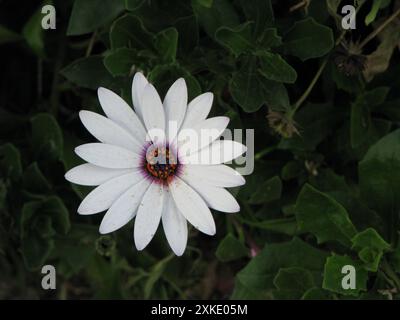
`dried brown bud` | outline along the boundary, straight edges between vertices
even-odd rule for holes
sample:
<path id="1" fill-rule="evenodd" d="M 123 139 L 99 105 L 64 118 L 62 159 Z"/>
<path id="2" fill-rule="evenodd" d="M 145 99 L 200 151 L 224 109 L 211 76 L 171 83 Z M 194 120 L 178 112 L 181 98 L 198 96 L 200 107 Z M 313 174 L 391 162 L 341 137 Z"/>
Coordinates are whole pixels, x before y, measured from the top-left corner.
<path id="1" fill-rule="evenodd" d="M 285 114 L 277 111 L 269 110 L 267 117 L 269 125 L 272 129 L 280 135 L 286 138 L 291 138 L 294 134 L 298 134 L 299 136 L 299 132 L 293 119 L 289 117 Z"/>
<path id="2" fill-rule="evenodd" d="M 366 56 L 361 54 L 357 48 L 357 45 L 351 42 L 348 46 L 346 43 L 342 43 L 336 50 L 333 56 L 333 60 L 339 71 L 347 76 L 352 76 L 357 75 L 363 72 L 366 66 L 367 59 Z"/>

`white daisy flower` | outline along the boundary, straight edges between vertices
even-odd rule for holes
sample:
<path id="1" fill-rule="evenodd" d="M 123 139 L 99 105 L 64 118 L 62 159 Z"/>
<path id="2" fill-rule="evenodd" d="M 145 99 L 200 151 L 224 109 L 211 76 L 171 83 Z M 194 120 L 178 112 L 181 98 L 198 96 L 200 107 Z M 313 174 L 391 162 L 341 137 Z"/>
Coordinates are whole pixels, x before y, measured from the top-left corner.
<path id="1" fill-rule="evenodd" d="M 75 150 L 76 154 L 87 162 L 71 169 L 65 174 L 65 178 L 72 183 L 97 187 L 88 194 L 78 208 L 78 213 L 84 215 L 95 214 L 107 210 L 100 226 L 100 233 L 105 234 L 117 230 L 134 218 L 134 242 L 137 249 L 142 250 L 146 247 L 153 237 L 161 220 L 167 240 L 174 253 L 179 256 L 185 251 L 188 234 L 187 221 L 200 231 L 209 235 L 214 235 L 216 231 L 215 223 L 209 208 L 224 212 L 238 212 L 240 208 L 236 200 L 225 188 L 243 185 L 245 181 L 239 173 L 223 164 L 243 154 L 247 148 L 238 142 L 219 139 L 230 119 L 223 117 L 207 118 L 213 102 L 213 93 L 203 93 L 187 104 L 187 87 L 184 79 L 180 78 L 169 88 L 163 103 L 153 85 L 149 83 L 142 73 L 135 73 L 132 86 L 132 98 L 134 110 L 120 97 L 109 89 L 98 88 L 98 98 L 106 117 L 90 111 L 80 111 L 79 116 L 84 126 L 99 142 L 80 145 Z"/>

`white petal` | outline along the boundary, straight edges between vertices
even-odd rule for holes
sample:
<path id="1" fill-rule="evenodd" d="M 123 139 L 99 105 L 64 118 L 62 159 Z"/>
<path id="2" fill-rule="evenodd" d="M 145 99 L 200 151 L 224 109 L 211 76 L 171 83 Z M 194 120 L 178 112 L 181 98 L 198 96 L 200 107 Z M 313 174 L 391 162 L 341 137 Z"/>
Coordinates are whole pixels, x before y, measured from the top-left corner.
<path id="1" fill-rule="evenodd" d="M 166 122 L 166 129 L 168 140 L 171 141 L 174 139 L 185 117 L 187 106 L 187 100 L 188 98 L 186 82 L 183 78 L 180 78 L 174 82 L 174 83 L 169 89 L 165 97 L 163 104 L 165 110 Z"/>
<path id="2" fill-rule="evenodd" d="M 192 179 L 187 176 L 183 178 L 195 191 L 199 193 L 206 203 L 210 208 L 223 212 L 231 213 L 240 211 L 240 207 L 235 198 L 228 191 L 223 188 L 210 185 L 203 182 L 197 179 Z"/>
<path id="3" fill-rule="evenodd" d="M 143 117 L 144 122 L 147 130 L 148 135 L 153 142 L 160 141 L 164 140 L 165 136 L 165 116 L 163 106 L 160 98 L 154 86 L 149 83 L 146 86 L 143 93 L 141 102 L 141 106 Z"/>
<path id="4" fill-rule="evenodd" d="M 140 142 L 145 140 L 146 133 L 144 128 L 141 122 L 135 113 L 129 105 L 119 96 L 110 90 L 103 88 L 98 88 L 98 98 L 103 110 L 109 119 L 110 119 L 126 129 Z"/>
<path id="5" fill-rule="evenodd" d="M 184 165 L 182 173 L 180 176 L 185 179 L 187 177 L 190 179 L 196 179 L 208 184 L 219 187 L 233 187 L 240 186 L 245 184 L 245 179 L 236 171 L 230 167 L 225 165 Z"/>
<path id="6" fill-rule="evenodd" d="M 214 142 L 209 146 L 195 153 L 190 154 L 184 153 L 186 154 L 179 153 L 179 158 L 182 164 L 196 164 L 209 165 L 225 163 L 230 161 L 236 158 L 242 154 L 246 151 L 246 147 L 242 144 L 235 141 L 227 140 L 219 140 Z"/>
<path id="7" fill-rule="evenodd" d="M 133 172 L 112 179 L 100 185 L 91 191 L 84 199 L 81 203 L 78 209 L 78 213 L 84 215 L 94 214 L 108 209 L 120 195 L 121 195 L 131 186 L 135 184 L 138 180 L 143 178 L 139 172 Z"/>
<path id="8" fill-rule="evenodd" d="M 142 200 L 144 194 L 148 188 L 151 182 L 145 178 L 140 181 L 131 187 L 126 191 L 114 202 L 105 215 L 101 223 L 99 230 L 101 234 L 104 234 L 112 232 L 120 228 L 129 222 L 135 215 L 137 211 L 139 205 Z"/>
<path id="9" fill-rule="evenodd" d="M 101 184 L 111 179 L 122 175 L 128 173 L 132 171 L 132 169 L 113 169 L 105 168 L 93 165 L 89 163 L 84 163 L 86 164 L 79 165 L 69 170 L 65 175 L 65 179 L 73 183 L 81 185 L 90 186 L 96 186 Z"/>
<path id="10" fill-rule="evenodd" d="M 95 138 L 101 142 L 122 147 L 136 152 L 140 152 L 143 144 L 143 140 L 142 143 L 132 136 L 128 131 L 121 127 L 111 120 L 103 116 L 96 113 L 89 111 L 83 110 L 78 113 L 83 124 L 86 128 Z"/>
<path id="11" fill-rule="evenodd" d="M 180 211 L 178 210 L 170 192 L 165 192 L 164 205 L 162 215 L 162 222 L 165 234 L 168 242 L 170 246 L 173 251 L 177 256 L 181 256 L 184 252 L 186 247 L 188 235 L 187 221 Z"/>
<path id="12" fill-rule="evenodd" d="M 211 92 L 207 92 L 200 95 L 195 98 L 189 103 L 187 111 L 186 116 L 183 123 L 182 128 L 189 128 L 194 126 L 198 123 L 206 119 L 211 109 L 213 101 L 213 95 Z"/>
<path id="13" fill-rule="evenodd" d="M 219 138 L 226 128 L 229 122 L 229 117 L 213 117 L 200 122 L 192 128 L 187 128 L 183 129 L 179 132 L 177 145 L 180 150 L 183 150 L 183 154 L 189 154 L 194 153 L 199 150 L 207 146 Z"/>
<path id="14" fill-rule="evenodd" d="M 137 72 L 134 77 L 133 79 L 132 86 L 132 100 L 134 108 L 136 113 L 140 119 L 143 119 L 142 115 L 141 104 L 141 97 L 143 93 L 145 87 L 148 83 L 147 79 L 145 77 L 141 72 Z"/>
<path id="15" fill-rule="evenodd" d="M 141 160 L 139 155 L 133 152 L 123 148 L 116 146 L 107 144 L 99 143 L 88 143 L 75 148 L 75 153 L 80 157 L 86 161 L 95 165 L 107 168 L 123 169 L 139 167 L 141 163 Z"/>
<path id="16" fill-rule="evenodd" d="M 134 239 L 135 245 L 138 250 L 142 250 L 146 247 L 153 237 L 158 227 L 160 220 L 162 212 L 163 207 L 164 195 L 163 185 L 156 182 L 152 182 L 152 183 L 146 192 L 139 207 L 135 221 L 134 230 Z"/>
<path id="17" fill-rule="evenodd" d="M 189 186 L 182 180 L 178 177 L 174 177 L 174 179 L 170 182 L 169 187 L 171 193 L 176 205 L 179 210 L 190 223 L 197 229 L 206 234 L 210 235 L 214 235 L 216 231 L 215 223 L 211 213 L 209 209 L 202 198 Z"/>

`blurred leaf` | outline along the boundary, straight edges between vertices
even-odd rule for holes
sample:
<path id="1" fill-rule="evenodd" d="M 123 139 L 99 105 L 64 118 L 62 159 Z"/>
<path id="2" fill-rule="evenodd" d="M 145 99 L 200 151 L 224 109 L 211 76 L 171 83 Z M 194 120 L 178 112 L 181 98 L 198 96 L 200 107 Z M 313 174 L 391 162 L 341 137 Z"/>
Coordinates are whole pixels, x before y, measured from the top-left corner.
<path id="1" fill-rule="evenodd" d="M 312 18 L 308 18 L 301 21 L 297 21 L 284 37 L 284 48 L 287 53 L 298 57 L 303 61 L 313 58 L 321 57 L 328 53 L 334 46 L 333 34 L 331 29 L 318 23 Z"/>
<path id="2" fill-rule="evenodd" d="M 215 36 L 216 40 L 224 46 L 229 50 L 237 57 L 242 54 L 250 50 L 253 46 L 251 37 L 252 23 L 248 22 L 237 26 L 233 28 L 227 27 L 220 27 L 216 32 Z"/>
<path id="3" fill-rule="evenodd" d="M 148 75 L 149 80 L 157 85 L 157 89 L 160 95 L 164 96 L 171 85 L 173 81 L 181 77 L 185 79 L 187 85 L 188 91 L 188 96 L 190 100 L 200 94 L 201 90 L 200 85 L 196 79 L 185 69 L 175 64 L 171 65 L 160 65 L 154 68 Z"/>
<path id="4" fill-rule="evenodd" d="M 110 32 L 110 36 L 111 48 L 114 49 L 124 47 L 136 49 L 148 49 L 152 48 L 152 40 L 151 42 L 152 34 L 146 30 L 140 18 L 135 16 L 131 14 L 127 14 L 114 21 L 111 27 Z"/>
<path id="5" fill-rule="evenodd" d="M 259 221 L 252 221 L 243 219 L 239 219 L 244 223 L 247 224 L 247 225 L 262 229 L 269 231 L 281 233 L 291 236 L 297 235 L 298 233 L 298 229 L 297 222 L 295 218 L 289 217 L 291 218 L 283 218 L 267 220 Z"/>
<path id="6" fill-rule="evenodd" d="M 300 135 L 295 135 L 291 138 L 281 140 L 278 147 L 287 150 L 314 150 L 332 131 L 341 120 L 342 115 L 341 112 L 329 104 L 307 104 L 297 112 L 294 119 L 300 132 Z"/>
<path id="7" fill-rule="evenodd" d="M 42 267 L 45 263 L 54 248 L 54 241 L 51 239 L 45 239 L 35 236 L 24 238 L 21 241 L 21 250 L 22 256 L 26 265 L 29 270 L 36 270 Z"/>
<path id="8" fill-rule="evenodd" d="M 107 70 L 104 65 L 102 56 L 92 56 L 85 58 L 81 58 L 73 62 L 63 69 L 61 70 L 61 74 L 70 81 L 78 86 L 95 90 L 99 87 L 103 87 L 112 88 L 115 80 Z"/>
<path id="9" fill-rule="evenodd" d="M 135 50 L 127 48 L 119 48 L 107 54 L 107 55 L 104 59 L 104 64 L 108 71 L 114 76 L 124 76 L 128 75 L 137 62 L 138 60 L 137 53 Z"/>
<path id="10" fill-rule="evenodd" d="M 145 299 L 149 299 L 151 295 L 154 286 L 157 281 L 161 278 L 164 271 L 170 261 L 174 256 L 172 254 L 156 263 L 152 268 L 150 275 L 147 280 L 144 289 L 144 295 Z"/>
<path id="11" fill-rule="evenodd" d="M 310 271 L 316 283 L 320 283 L 322 280 L 320 276 L 327 254 L 307 244 L 298 238 L 295 238 L 289 242 L 266 245 L 264 249 L 254 258 L 250 261 L 248 265 L 237 274 L 236 281 L 241 282 L 241 287 L 236 288 L 232 296 L 233 300 L 237 297 L 245 295 L 247 290 L 259 290 L 266 295 L 266 291 L 274 289 L 273 281 L 280 268 L 291 268 L 298 267 Z"/>
<path id="12" fill-rule="evenodd" d="M 92 32 L 101 27 L 106 23 L 111 21 L 121 13 L 124 9 L 124 0 L 75 0 L 74 3 L 69 21 L 67 33 L 68 36 L 76 35 L 80 35 Z"/>
<path id="13" fill-rule="evenodd" d="M 371 112 L 373 107 L 382 103 L 383 103 L 389 90 L 385 87 L 381 87 L 365 93 L 357 97 L 356 101 L 352 104 L 351 115 L 351 146 L 354 148 L 358 147 L 364 143 L 368 142 L 374 134 L 375 129 L 373 128 L 374 124 L 371 118 Z"/>
<path id="14" fill-rule="evenodd" d="M 328 195 L 317 190 L 307 183 L 301 191 L 296 202 L 296 216 L 300 231 L 310 232 L 316 236 L 318 243 L 323 243 L 329 241 L 337 241 L 346 246 L 350 246 L 352 237 L 356 234 L 356 230 L 349 218 L 347 211 L 341 205 Z"/>
<path id="15" fill-rule="evenodd" d="M 177 50 L 178 44 L 178 31 L 174 28 L 169 28 L 162 31 L 155 35 L 154 40 L 154 46 L 158 52 L 160 56 L 162 61 L 169 63 L 170 62 L 174 62 L 176 57 Z"/>
<path id="16" fill-rule="evenodd" d="M 255 204 L 266 203 L 276 200 L 280 199 L 282 190 L 282 183 L 279 177 L 278 176 L 274 176 L 274 177 L 267 180 L 261 185 L 257 189 L 255 192 L 250 198 L 248 202 L 251 204 Z"/>
<path id="17" fill-rule="evenodd" d="M 274 279 L 274 284 L 278 290 L 278 291 L 274 293 L 274 296 L 284 293 L 286 297 L 290 297 L 292 299 L 297 299 L 301 298 L 306 291 L 311 288 L 315 287 L 313 276 L 310 271 L 300 267 L 291 267 L 287 268 L 281 268 Z"/>
<path id="18" fill-rule="evenodd" d="M 197 3 L 207 8 L 211 8 L 213 3 L 213 0 L 196 0 Z"/>
<path id="19" fill-rule="evenodd" d="M 14 42 L 21 40 L 21 36 L 17 33 L 9 29 L 4 26 L 0 25 L 0 45 L 3 44 Z"/>
<path id="20" fill-rule="evenodd" d="M 366 291 L 366 288 L 368 276 L 367 271 L 360 266 L 359 262 L 356 261 L 347 256 L 333 255 L 327 259 L 325 266 L 324 275 L 323 288 L 333 292 L 339 293 L 344 295 L 348 295 L 357 296 L 360 291 Z M 350 288 L 345 290 L 342 285 L 342 281 L 346 274 L 347 273 L 342 273 L 342 268 L 347 265 L 355 267 L 355 289 Z"/>
<path id="21" fill-rule="evenodd" d="M 142 6 L 143 4 L 146 0 L 125 0 L 125 6 L 127 10 L 134 11 Z"/>
<path id="22" fill-rule="evenodd" d="M 42 27 L 42 23 L 43 15 L 41 11 L 44 5 L 52 4 L 52 0 L 45 0 L 30 18 L 26 23 L 23 28 L 22 33 L 26 41 L 35 54 L 42 58 L 45 56 L 44 34 L 44 30 Z"/>
<path id="23" fill-rule="evenodd" d="M 259 38 L 259 44 L 261 48 L 266 50 L 272 47 L 276 47 L 281 45 L 282 43 L 282 38 L 278 35 L 277 30 L 276 28 L 268 28 L 263 31 L 263 32 Z"/>
<path id="24" fill-rule="evenodd" d="M 367 270 L 377 272 L 379 264 L 384 252 L 390 249 L 390 245 L 372 228 L 368 228 L 354 236 L 352 240 L 353 245 L 352 248 L 358 251 L 359 258 L 365 263 L 365 267 Z"/>
<path id="25" fill-rule="evenodd" d="M 244 0 L 239 0 L 247 19 L 248 20 L 254 23 L 254 34 L 258 36 L 260 34 L 264 31 L 266 27 L 274 25 L 274 14 L 272 6 L 270 0 L 254 0 L 250 1 Z"/>
<path id="26" fill-rule="evenodd" d="M 301 298 L 303 300 L 332 300 L 332 298 L 328 292 L 320 288 L 315 287 L 307 290 Z"/>
<path id="27" fill-rule="evenodd" d="M 216 256 L 220 261 L 224 262 L 228 262 L 236 260 L 249 255 L 249 251 L 241 241 L 236 238 L 229 232 L 225 237 L 219 244 L 216 251 Z"/>
<path id="28" fill-rule="evenodd" d="M 230 27 L 236 27 L 239 23 L 239 18 L 234 8 L 232 3 L 228 0 L 212 0 L 212 7 L 206 7 L 201 4 L 196 0 L 192 0 L 192 4 L 193 10 L 198 19 L 200 24 L 208 35 L 213 39 L 217 29 L 223 26 Z"/>
<path id="29" fill-rule="evenodd" d="M 385 27 L 378 35 L 377 38 L 381 41 L 376 49 L 376 50 L 366 56 L 367 59 L 366 66 L 363 72 L 364 76 L 367 81 L 371 81 L 375 76 L 387 70 L 389 66 L 391 58 L 395 49 L 400 43 L 400 30 L 398 22 L 394 22 Z"/>
<path id="30" fill-rule="evenodd" d="M 399 221 L 396 218 L 400 209 L 400 204 L 398 200 L 400 196 L 400 175 L 398 174 L 400 171 L 400 130 L 396 130 L 381 139 L 369 149 L 363 160 L 359 164 L 359 179 L 361 195 L 366 204 L 372 209 L 377 211 L 386 221 L 387 232 L 393 228 L 397 229 Z"/>
<path id="31" fill-rule="evenodd" d="M 271 53 L 264 51 L 258 54 L 259 58 L 260 56 L 261 67 L 259 70 L 262 75 L 266 78 L 274 81 L 288 83 L 294 83 L 297 78 L 297 74 L 295 70 L 278 54 Z"/>
<path id="32" fill-rule="evenodd" d="M 47 113 L 38 114 L 31 118 L 32 132 L 32 145 L 34 152 L 38 157 L 42 157 L 46 158 L 50 160 L 57 160 L 61 159 L 63 151 L 63 137 L 62 132 L 55 118 L 51 115 Z"/>
<path id="33" fill-rule="evenodd" d="M 0 147 L 0 167 L 3 177 L 9 177 L 14 180 L 16 180 L 21 177 L 22 173 L 21 155 L 18 149 L 14 145 L 10 143 L 6 143 Z"/>
<path id="34" fill-rule="evenodd" d="M 51 185 L 42 172 L 38 166 L 39 165 L 35 162 L 34 162 L 25 169 L 23 176 L 23 185 L 26 190 L 40 194 L 41 193 L 46 193 L 50 191 L 51 189 Z"/>
<path id="35" fill-rule="evenodd" d="M 50 217 L 52 222 L 52 225 L 56 231 L 60 234 L 67 234 L 71 226 L 69 218 L 69 213 L 63 202 L 60 198 L 55 196 L 51 196 L 44 202 L 42 206 L 42 210 L 41 214 L 44 214 Z"/>
<path id="36" fill-rule="evenodd" d="M 233 98 L 242 108 L 246 112 L 250 113 L 259 110 L 263 104 L 267 103 L 274 107 L 284 108 L 289 108 L 289 103 L 286 89 L 282 84 L 267 80 L 261 76 L 257 69 L 256 61 L 251 58 L 237 71 L 233 75 L 229 84 L 229 88 Z"/>
<path id="37" fill-rule="evenodd" d="M 375 21 L 376 16 L 383 3 L 383 2 L 390 3 L 390 0 L 389 1 L 383 0 L 373 0 L 371 10 L 367 15 L 365 18 L 365 24 L 368 25 Z"/>

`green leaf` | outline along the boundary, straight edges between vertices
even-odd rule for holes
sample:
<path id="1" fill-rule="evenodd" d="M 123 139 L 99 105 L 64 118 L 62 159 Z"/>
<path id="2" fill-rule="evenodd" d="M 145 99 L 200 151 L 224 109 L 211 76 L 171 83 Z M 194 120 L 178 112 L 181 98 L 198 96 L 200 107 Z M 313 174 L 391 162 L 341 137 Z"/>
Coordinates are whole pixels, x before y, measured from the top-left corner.
<path id="1" fill-rule="evenodd" d="M 371 112 L 375 106 L 382 104 L 384 102 L 389 91 L 389 88 L 385 87 L 380 87 L 370 91 L 366 92 L 358 96 L 356 100 L 352 105 L 351 116 L 351 145 L 354 149 L 358 147 L 373 140 L 376 130 L 375 125 L 371 117 Z"/>
<path id="2" fill-rule="evenodd" d="M 356 296 L 362 291 L 366 291 L 366 286 L 368 278 L 367 272 L 360 264 L 360 263 L 347 256 L 333 255 L 326 260 L 324 272 L 323 288 L 333 292 L 339 293 L 345 295 L 349 295 Z M 355 289 L 350 288 L 345 290 L 342 285 L 342 281 L 347 273 L 342 273 L 342 268 L 348 265 L 355 267 Z"/>
<path id="3" fill-rule="evenodd" d="M 368 206 L 382 216 L 386 222 L 386 237 L 391 233 L 392 228 L 396 228 L 398 222 L 397 218 L 400 208 L 400 204 L 398 200 L 400 196 L 400 130 L 396 130 L 381 139 L 369 149 L 363 160 L 359 164 L 358 170 L 359 172 L 359 181 L 362 198 Z"/>
<path id="4" fill-rule="evenodd" d="M 271 106 L 278 108 L 285 109 L 289 108 L 289 100 L 286 89 L 282 84 L 267 80 L 258 72 L 256 62 L 254 59 L 250 59 L 247 63 L 242 66 L 243 67 L 234 73 L 229 84 L 229 88 L 233 98 L 238 105 L 246 112 L 250 113 L 259 110 L 264 103 L 267 103 Z"/>
<path id="5" fill-rule="evenodd" d="M 76 35 L 80 35 L 92 32 L 101 27 L 108 22 L 112 21 L 116 17 L 124 10 L 124 0 L 75 0 L 74 3 L 69 21 L 67 33 L 68 36 Z"/>
<path id="6" fill-rule="evenodd" d="M 140 49 L 152 49 L 152 35 L 144 26 L 140 18 L 131 14 L 127 14 L 114 21 L 111 27 L 110 32 L 110 36 L 111 48 L 115 49 L 123 47 L 131 48 L 139 50 Z"/>
<path id="7" fill-rule="evenodd" d="M 126 9 L 130 11 L 134 11 L 140 8 L 146 0 L 125 0 L 125 5 Z"/>
<path id="8" fill-rule="evenodd" d="M 333 34 L 330 28 L 318 23 L 312 18 L 308 18 L 301 21 L 297 21 L 284 37 L 284 48 L 287 54 L 290 54 L 298 57 L 303 61 L 313 58 L 317 58 L 323 56 L 329 52 L 334 46 Z"/>
<path id="9" fill-rule="evenodd" d="M 45 263 L 54 248 L 54 241 L 51 239 L 47 239 L 41 238 L 37 236 L 33 236 L 29 237 L 21 239 L 21 251 L 23 259 L 25 264 L 29 270 L 36 270 L 42 267 Z"/>
<path id="10" fill-rule="evenodd" d="M 315 287 L 308 290 L 307 290 L 301 298 L 303 300 L 332 300 L 332 298 L 328 291 L 326 291 L 320 288 Z"/>
<path id="11" fill-rule="evenodd" d="M 52 222 L 52 225 L 56 231 L 60 234 L 67 234 L 71 226 L 69 218 L 69 213 L 63 202 L 60 198 L 55 196 L 52 196 L 45 200 L 42 206 L 41 210 L 41 214 L 44 214 L 50 217 Z"/>
<path id="12" fill-rule="evenodd" d="M 368 25 L 375 21 L 376 17 L 378 12 L 381 7 L 383 0 L 373 0 L 373 3 L 370 11 L 365 18 L 365 24 Z M 386 2 L 388 1 L 383 1 Z"/>
<path id="13" fill-rule="evenodd" d="M 115 79 L 108 71 L 104 65 L 102 56 L 91 56 L 86 58 L 81 58 L 73 62 L 66 67 L 62 71 L 61 69 L 61 74 L 70 81 L 78 86 L 95 90 L 99 87 L 113 88 L 115 83 Z"/>
<path id="14" fill-rule="evenodd" d="M 248 265 L 237 274 L 237 279 L 246 287 L 252 290 L 263 290 L 274 289 L 273 281 L 280 268 L 289 268 L 297 267 L 305 269 L 312 273 L 315 283 L 321 283 L 322 280 L 320 276 L 327 256 L 326 253 L 307 244 L 298 238 L 294 238 L 292 241 L 283 243 L 273 244 L 266 245 L 264 249 L 254 258 L 250 261 Z M 236 292 L 237 296 L 241 292 Z"/>
<path id="15" fill-rule="evenodd" d="M 155 35 L 154 40 L 154 46 L 158 52 L 161 58 L 161 60 L 167 63 L 171 62 L 171 63 L 175 61 L 176 57 L 177 50 L 178 44 L 178 32 L 176 29 L 171 27 L 164 30 Z"/>
<path id="16" fill-rule="evenodd" d="M 150 275 L 145 284 L 144 291 L 144 295 L 145 299 L 149 299 L 151 295 L 153 288 L 155 284 L 163 275 L 165 269 L 170 261 L 174 256 L 170 255 L 155 264 L 152 268 Z"/>
<path id="17" fill-rule="evenodd" d="M 148 75 L 149 80 L 156 84 L 157 90 L 161 96 L 164 96 L 171 85 L 172 82 L 181 77 L 185 79 L 188 89 L 188 94 L 189 100 L 195 97 L 200 94 L 201 90 L 200 85 L 196 79 L 185 69 L 181 67 L 176 64 L 170 65 L 160 65 L 154 68 Z"/>
<path id="18" fill-rule="evenodd" d="M 127 48 L 120 48 L 115 50 L 108 53 L 104 60 L 104 64 L 108 71 L 114 76 L 125 76 L 129 75 L 132 69 L 138 61 L 139 59 L 135 50 Z"/>
<path id="19" fill-rule="evenodd" d="M 248 202 L 251 204 L 256 204 L 267 203 L 280 199 L 282 191 L 282 183 L 279 177 L 275 176 L 267 180 L 261 185 L 259 187 L 255 192 L 256 193 L 252 194 Z"/>
<path id="20" fill-rule="evenodd" d="M 282 140 L 279 145 L 279 148 L 287 150 L 290 149 L 305 151 L 304 150 L 310 151 L 315 149 L 334 129 L 336 124 L 338 124 L 342 119 L 341 113 L 330 103 L 326 103 L 324 104 L 307 104 L 297 112 L 294 119 L 300 131 L 300 135 L 295 135 L 291 138 Z"/>
<path id="21" fill-rule="evenodd" d="M 206 7 L 200 4 L 199 4 L 197 0 L 192 0 L 192 4 L 193 10 L 198 19 L 199 23 L 208 35 L 213 39 L 217 29 L 223 26 L 230 27 L 236 27 L 239 23 L 239 19 L 238 15 L 235 10 L 232 3 L 228 0 L 214 0 L 211 7 Z"/>
<path id="22" fill-rule="evenodd" d="M 63 151 L 63 137 L 62 132 L 55 118 L 51 115 L 47 113 L 38 114 L 31 118 L 32 134 L 32 146 L 35 153 L 37 157 L 42 157 L 45 159 L 53 160 L 57 160 L 61 159 Z"/>
<path id="23" fill-rule="evenodd" d="M 47 0 L 42 2 L 40 6 L 30 18 L 23 27 L 22 34 L 29 46 L 37 56 L 44 58 L 45 54 L 44 35 L 44 30 L 42 27 L 42 21 L 43 15 L 41 10 L 44 5 L 50 4 L 53 2 Z"/>
<path id="24" fill-rule="evenodd" d="M 21 36 L 17 33 L 9 29 L 4 26 L 0 25 L 0 45 L 2 44 L 15 42 L 21 40 Z"/>
<path id="25" fill-rule="evenodd" d="M 365 267 L 367 270 L 377 272 L 379 264 L 384 252 L 390 249 L 390 245 L 372 228 L 369 228 L 355 235 L 352 240 L 353 245 L 351 249 L 358 251 L 359 258 L 365 263 Z"/>
<path id="26" fill-rule="evenodd" d="M 219 243 L 219 244 L 215 254 L 218 259 L 223 262 L 228 262 L 232 261 L 248 256 L 249 250 L 245 247 L 243 243 L 236 238 L 230 233 Z"/>
<path id="27" fill-rule="evenodd" d="M 247 22 L 233 28 L 227 27 L 223 27 L 219 28 L 216 32 L 215 37 L 218 42 L 229 50 L 237 57 L 242 54 L 246 52 L 250 51 L 253 46 L 251 36 L 252 24 L 251 22 Z"/>
<path id="28" fill-rule="evenodd" d="M 49 192 L 51 189 L 51 185 L 38 166 L 39 165 L 35 162 L 34 162 L 25 169 L 23 176 L 23 185 L 26 190 L 40 194 Z"/>
<path id="29" fill-rule="evenodd" d="M 268 28 L 263 31 L 262 35 L 258 38 L 258 42 L 261 49 L 267 50 L 273 47 L 281 46 L 282 42 L 282 38 L 278 35 L 277 30 L 276 28 Z"/>
<path id="30" fill-rule="evenodd" d="M 296 204 L 296 216 L 300 231 L 310 232 L 316 236 L 318 243 L 323 243 L 329 241 L 335 241 L 339 242 L 345 246 L 350 246 L 352 237 L 356 234 L 356 230 L 349 218 L 348 214 L 345 208 L 328 195 L 317 190 L 307 183 L 302 189 L 298 197 Z"/>
<path id="31" fill-rule="evenodd" d="M 271 53 L 266 51 L 262 51 L 258 55 L 260 59 L 261 67 L 259 70 L 262 75 L 266 78 L 274 81 L 288 83 L 294 83 L 297 78 L 297 74 L 295 70 L 278 54 Z"/>
<path id="32" fill-rule="evenodd" d="M 296 219 L 293 217 L 288 218 L 282 218 L 274 219 L 259 221 L 254 221 L 248 220 L 241 218 L 240 221 L 250 226 L 269 231 L 285 234 L 291 236 L 298 234 L 298 228 Z"/>
<path id="33" fill-rule="evenodd" d="M 240 3 L 246 16 L 247 20 L 254 22 L 254 33 L 256 36 L 260 35 L 264 31 L 266 27 L 274 25 L 274 14 L 271 2 L 270 0 L 254 0 L 250 1 L 244 0 L 240 0 Z"/>
<path id="34" fill-rule="evenodd" d="M 21 156 L 19 151 L 14 145 L 10 143 L 6 143 L 0 147 L 0 167 L 3 177 L 9 177 L 14 180 L 17 180 L 22 175 L 22 171 Z"/>
<path id="35" fill-rule="evenodd" d="M 213 3 L 213 0 L 196 0 L 197 3 L 207 8 L 211 8 Z"/>
<path id="36" fill-rule="evenodd" d="M 302 297 L 305 292 L 315 286 L 314 278 L 311 272 L 303 268 L 299 267 L 291 267 L 287 268 L 281 268 L 274 279 L 273 282 L 277 289 L 282 292 L 285 292 L 285 295 L 290 297 L 292 299 L 298 299 Z M 278 293 L 274 293 L 275 297 Z"/>

